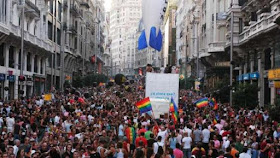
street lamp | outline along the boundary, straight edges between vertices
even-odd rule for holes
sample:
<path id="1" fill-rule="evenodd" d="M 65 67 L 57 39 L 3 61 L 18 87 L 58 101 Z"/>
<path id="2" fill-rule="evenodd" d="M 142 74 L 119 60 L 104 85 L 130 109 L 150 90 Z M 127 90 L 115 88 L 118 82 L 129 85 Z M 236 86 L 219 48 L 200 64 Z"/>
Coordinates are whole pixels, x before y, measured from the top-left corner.
<path id="1" fill-rule="evenodd" d="M 95 35 L 95 53 L 94 51 L 95 56 L 94 71 L 96 74 L 97 70 L 97 60 L 98 62 L 97 55 L 97 49 L 98 51 L 97 43 L 99 34 L 99 29 L 98 24 L 100 24 L 100 22 L 97 17 L 97 13 L 93 23 L 95 24 L 95 32 L 96 32 Z M 96 31 L 97 28 L 98 30 Z M 96 26 L 97 24 L 97 27 Z"/>

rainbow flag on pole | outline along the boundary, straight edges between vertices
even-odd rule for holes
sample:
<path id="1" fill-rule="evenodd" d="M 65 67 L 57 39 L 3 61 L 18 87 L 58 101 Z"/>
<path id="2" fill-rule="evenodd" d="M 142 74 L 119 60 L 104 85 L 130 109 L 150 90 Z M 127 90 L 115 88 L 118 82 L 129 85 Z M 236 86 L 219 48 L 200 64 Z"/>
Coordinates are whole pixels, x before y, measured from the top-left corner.
<path id="1" fill-rule="evenodd" d="M 202 108 L 208 106 L 208 98 L 203 98 L 199 100 L 195 102 L 195 103 L 198 108 Z"/>
<path id="2" fill-rule="evenodd" d="M 136 103 L 136 105 L 140 112 L 140 114 L 146 113 L 153 110 L 152 109 L 151 103 L 149 97 L 146 98 Z"/>
<path id="3" fill-rule="evenodd" d="M 173 97 L 171 99 L 169 111 L 172 113 L 171 116 L 175 124 L 178 122 L 178 109 L 174 100 Z"/>

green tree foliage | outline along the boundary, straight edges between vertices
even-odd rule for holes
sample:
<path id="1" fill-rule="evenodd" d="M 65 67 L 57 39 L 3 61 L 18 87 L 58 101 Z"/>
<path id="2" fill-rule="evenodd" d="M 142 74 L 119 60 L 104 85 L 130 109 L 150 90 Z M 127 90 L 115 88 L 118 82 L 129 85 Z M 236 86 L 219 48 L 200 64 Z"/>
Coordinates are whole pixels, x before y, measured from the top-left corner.
<path id="1" fill-rule="evenodd" d="M 227 75 L 226 74 L 223 78 L 215 83 L 215 87 L 211 90 L 213 92 L 211 93 L 214 98 L 216 98 L 216 100 L 222 103 L 229 103 L 230 93 L 229 80 L 229 76 Z"/>
<path id="2" fill-rule="evenodd" d="M 106 83 L 108 81 L 108 77 L 102 74 L 89 74 L 83 77 L 79 76 L 78 76 L 74 78 L 73 83 L 72 82 L 73 87 L 78 88 L 80 88 L 86 86 L 92 86 L 95 81 L 97 84 L 102 83 Z"/>
<path id="3" fill-rule="evenodd" d="M 195 86 L 194 85 L 195 80 L 193 78 L 189 77 L 190 78 L 185 78 L 181 80 L 180 78 L 179 83 L 179 88 L 182 89 L 190 89 Z"/>
<path id="4" fill-rule="evenodd" d="M 251 84 L 247 83 L 245 84 L 238 84 L 235 89 L 235 91 L 233 94 L 233 103 L 234 107 L 238 108 L 245 107 L 251 109 L 257 108 L 255 107 L 258 106 L 258 85 L 255 83 Z"/>

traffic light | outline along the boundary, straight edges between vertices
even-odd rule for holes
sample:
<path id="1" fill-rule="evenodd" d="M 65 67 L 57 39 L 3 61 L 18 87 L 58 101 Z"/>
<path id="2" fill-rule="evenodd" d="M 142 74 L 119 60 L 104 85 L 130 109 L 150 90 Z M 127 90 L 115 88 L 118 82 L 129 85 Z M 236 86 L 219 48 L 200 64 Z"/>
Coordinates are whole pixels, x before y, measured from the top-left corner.
<path id="1" fill-rule="evenodd" d="M 25 81 L 25 77 L 21 75 L 20 77 L 19 75 L 19 81 L 22 81 L 20 82 Z"/>

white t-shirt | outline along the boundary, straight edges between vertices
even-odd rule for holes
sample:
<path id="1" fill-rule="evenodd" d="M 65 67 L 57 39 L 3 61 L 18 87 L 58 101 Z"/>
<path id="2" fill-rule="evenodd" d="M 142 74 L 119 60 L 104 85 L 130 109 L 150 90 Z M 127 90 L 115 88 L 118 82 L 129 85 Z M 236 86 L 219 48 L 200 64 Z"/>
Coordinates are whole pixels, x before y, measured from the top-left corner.
<path id="1" fill-rule="evenodd" d="M 247 153 L 241 153 L 239 157 L 240 158 L 252 158 L 250 157 L 252 156 Z"/>
<path id="2" fill-rule="evenodd" d="M 164 145 L 164 143 L 162 142 L 155 142 L 153 145 L 154 154 L 157 154 L 159 146 L 163 147 Z"/>
<path id="3" fill-rule="evenodd" d="M 9 128 L 13 128 L 15 123 L 15 119 L 13 118 L 7 117 L 6 119 L 7 127 Z"/>
<path id="4" fill-rule="evenodd" d="M 205 128 L 202 132 L 203 139 L 202 140 L 203 143 L 209 143 L 210 134 L 210 130 L 206 129 Z"/>
<path id="5" fill-rule="evenodd" d="M 162 138 L 161 142 L 164 143 L 167 135 L 167 130 L 163 131 L 160 130 L 157 136 L 158 137 L 159 136 L 163 137 Z"/>
<path id="6" fill-rule="evenodd" d="M 188 128 L 184 128 L 184 133 L 187 132 L 189 137 L 191 137 L 192 131 L 192 130 Z"/>
<path id="7" fill-rule="evenodd" d="M 182 140 L 183 145 L 184 143 L 183 149 L 191 149 L 191 145 L 192 139 L 191 137 L 184 137 Z"/>
<path id="8" fill-rule="evenodd" d="M 182 135 L 180 134 L 178 134 L 176 138 L 178 143 L 181 145 L 182 143 Z"/>

